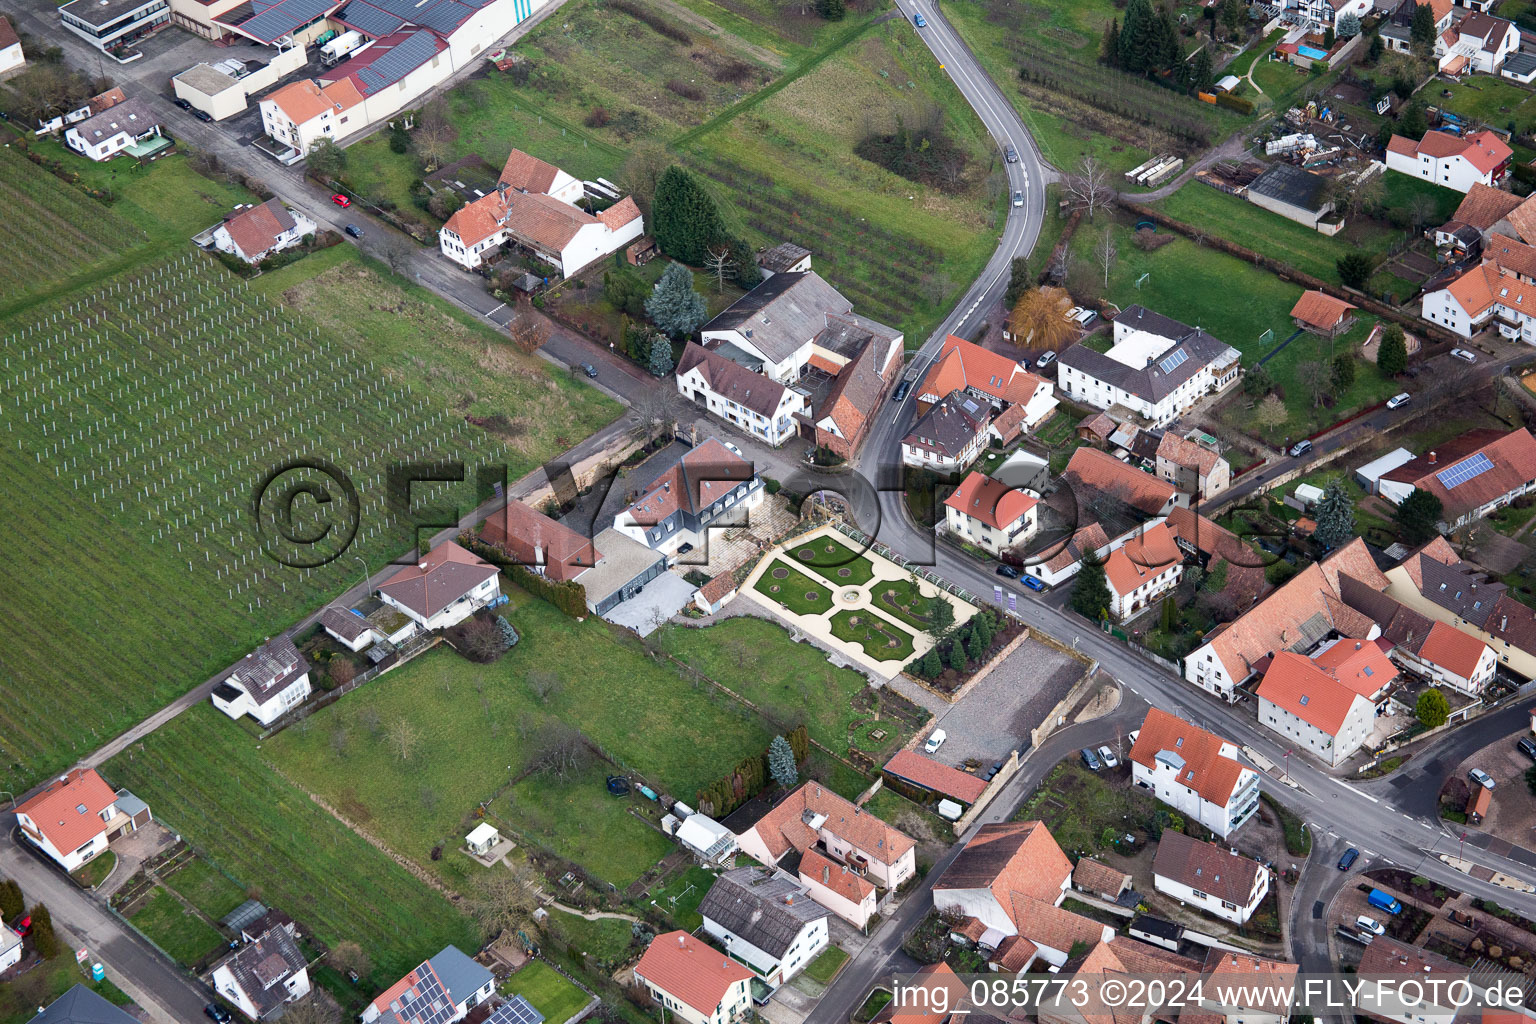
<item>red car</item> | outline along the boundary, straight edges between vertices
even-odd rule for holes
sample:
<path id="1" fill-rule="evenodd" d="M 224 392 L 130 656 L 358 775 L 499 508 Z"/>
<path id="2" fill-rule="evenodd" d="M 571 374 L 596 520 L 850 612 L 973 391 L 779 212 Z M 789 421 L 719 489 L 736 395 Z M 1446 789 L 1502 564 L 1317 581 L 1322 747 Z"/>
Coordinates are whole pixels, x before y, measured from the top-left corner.
<path id="1" fill-rule="evenodd" d="M 340 194 L 333 194 L 330 199 L 337 205 L 344 208 L 350 207 L 350 200 L 347 196 Z"/>
<path id="2" fill-rule="evenodd" d="M 31 931 L 32 923 L 32 919 L 29 914 L 16 922 L 12 927 L 17 935 L 24 937 Z"/>

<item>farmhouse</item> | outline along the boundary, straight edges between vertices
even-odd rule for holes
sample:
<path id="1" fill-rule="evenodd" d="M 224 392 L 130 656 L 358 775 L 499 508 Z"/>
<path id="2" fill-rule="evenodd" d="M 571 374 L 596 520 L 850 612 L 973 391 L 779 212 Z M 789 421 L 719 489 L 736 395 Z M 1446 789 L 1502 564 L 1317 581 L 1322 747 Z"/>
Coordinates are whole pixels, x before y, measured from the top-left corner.
<path id="1" fill-rule="evenodd" d="M 1344 219 L 1335 212 L 1333 202 L 1327 198 L 1327 178 L 1289 163 L 1274 163 L 1246 187 L 1246 198 L 1251 203 L 1331 237 L 1344 227 Z"/>
<path id="2" fill-rule="evenodd" d="M 992 409 L 986 402 L 957 389 L 921 415 L 901 442 L 903 463 L 909 466 L 931 470 L 943 474 L 953 473 L 967 466 L 977 458 L 987 442 Z"/>
<path id="3" fill-rule="evenodd" d="M 857 928 L 864 929 L 877 910 L 877 887 L 864 876 L 847 865 L 832 860 L 813 847 L 802 854 L 798 870 L 800 880 L 818 903 Z"/>
<path id="4" fill-rule="evenodd" d="M 368 1004 L 361 1016 L 362 1024 L 413 1024 L 427 1020 L 449 1024 L 463 1019 L 470 1010 L 491 998 L 495 991 L 495 980 L 490 971 L 450 944 L 436 955 L 425 961 Z"/>
<path id="5" fill-rule="evenodd" d="M 843 863 L 885 889 L 893 889 L 915 873 L 915 840 L 815 782 L 808 782 L 793 791 L 739 838 L 742 852 L 768 867 L 776 866 L 791 850 L 802 853 L 816 848 L 837 863 Z"/>
<path id="6" fill-rule="evenodd" d="M 981 473 L 972 471 L 955 491 L 945 500 L 947 528 L 960 539 L 978 546 L 995 556 L 1028 543 L 1035 533 L 1037 497 L 1006 485 Z"/>
<path id="7" fill-rule="evenodd" d="M 1076 497 L 1078 507 L 1091 512 L 1093 504 L 1101 497 L 1122 503 L 1135 513 L 1145 517 L 1166 516 L 1174 507 L 1187 501 L 1172 484 L 1141 471 L 1097 449 L 1082 447 L 1074 451 L 1063 474 Z M 1080 520 L 1085 521 L 1094 516 L 1080 513 Z"/>
<path id="8" fill-rule="evenodd" d="M 1165 830 L 1160 838 L 1154 862 L 1154 883 L 1157 890 L 1215 916 L 1241 924 L 1245 923 L 1257 909 L 1269 889 L 1269 874 L 1258 861 L 1238 855 L 1212 843 L 1201 842 L 1174 830 Z"/>
<path id="9" fill-rule="evenodd" d="M 1120 406 L 1155 426 L 1166 426 L 1209 392 L 1220 391 L 1235 381 L 1240 373 L 1239 352 L 1205 332 L 1133 304 L 1114 318 L 1114 346 L 1105 354 L 1078 343 L 1065 351 L 1059 361 L 1058 382 L 1069 398 L 1100 410 Z"/>
<path id="10" fill-rule="evenodd" d="M 299 244 L 305 236 L 316 234 L 317 225 L 301 212 L 292 210 L 275 197 L 263 203 L 238 207 L 212 230 L 210 241 L 216 250 L 234 255 L 247 263 L 256 264 L 269 255 Z"/>
<path id="11" fill-rule="evenodd" d="M 231 1002 L 248 1018 L 257 1021 L 269 1018 L 285 1004 L 301 998 L 309 993 L 311 987 L 307 972 L 307 959 L 297 946 L 293 924 L 290 920 L 285 924 L 274 924 L 217 965 L 211 975 L 212 984 L 218 994 Z"/>
<path id="12" fill-rule="evenodd" d="M 1275 655 L 1256 691 L 1259 722 L 1302 749 L 1312 753 L 1331 766 L 1337 766 L 1355 752 L 1370 735 L 1376 707 L 1371 699 L 1328 672 L 1312 660 L 1290 651 L 1283 651 Z"/>
<path id="13" fill-rule="evenodd" d="M 436 546 L 414 566 L 404 568 L 378 587 L 380 598 L 406 615 L 422 629 L 430 631 L 452 627 L 500 596 L 498 568 L 452 541 L 444 541 Z"/>
<path id="14" fill-rule="evenodd" d="M 113 106 L 71 126 L 65 131 L 65 144 L 73 150 L 95 161 L 104 161 L 144 140 L 159 137 L 161 132 L 159 120 L 142 101 L 135 97 Z"/>
<path id="15" fill-rule="evenodd" d="M 1486 642 L 1459 628 L 1430 618 L 1387 595 L 1349 577 L 1340 577 L 1340 595 L 1345 603 L 1368 616 L 1379 625 L 1381 633 L 1373 642 L 1387 652 L 1394 662 L 1406 670 L 1440 685 L 1452 688 L 1472 696 L 1479 696 L 1494 677 L 1498 659 Z"/>
<path id="16" fill-rule="evenodd" d="M 0 17 L 0 76 L 25 66 L 25 59 L 19 38 L 9 21 L 5 17 Z M 0 963 L 4 958 L 0 957 Z"/>
<path id="17" fill-rule="evenodd" d="M 1018 407 L 1022 410 L 1009 419 L 1024 430 L 1033 430 L 1052 414 L 1058 402 L 1052 385 L 1014 360 L 953 335 L 948 335 L 932 365 L 915 391 L 918 410 L 924 412 L 957 390 L 990 405 L 995 413 Z"/>
<path id="18" fill-rule="evenodd" d="M 696 547 L 706 543 L 709 529 L 743 524 L 764 499 L 764 484 L 750 463 L 726 449 L 718 439 L 710 438 L 685 454 L 680 461 L 653 481 L 628 508 L 615 515 L 614 529 L 647 547 L 671 555 L 686 543 Z"/>
<path id="19" fill-rule="evenodd" d="M 1108 613 L 1117 619 L 1125 620 L 1133 617 L 1176 588 L 1183 572 L 1183 556 L 1165 522 L 1159 522 L 1134 534 L 1110 553 L 1104 566 L 1111 599 Z"/>
<path id="20" fill-rule="evenodd" d="M 1394 134 L 1386 148 L 1386 168 L 1467 193 L 1473 184 L 1496 185 L 1506 176 L 1513 151 L 1492 131 L 1485 130 L 1463 137 L 1440 131 L 1430 131 L 1418 142 Z"/>
<path id="21" fill-rule="evenodd" d="M 766 985 L 776 989 L 799 973 L 829 943 L 828 920 L 832 912 L 811 899 L 806 890 L 788 874 L 760 867 L 743 867 L 726 871 L 718 877 L 697 907 L 706 933 L 721 943 L 735 957 L 746 962 Z"/>
<path id="22" fill-rule="evenodd" d="M 234 720 L 248 714 L 265 726 L 301 703 L 311 692 L 309 666 L 289 637 L 281 636 L 270 641 L 244 659 L 210 694 L 213 705 Z"/>
<path id="23" fill-rule="evenodd" d="M 751 1006 L 750 984 L 754 976 L 749 968 L 680 930 L 657 935 L 634 969 L 635 980 L 647 990 L 655 1001 L 687 1024 L 727 1024 L 744 1014 Z"/>
<path id="24" fill-rule="evenodd" d="M 73 871 L 107 849 L 110 842 L 135 831 L 152 820 L 151 811 L 142 801 L 125 789 L 114 792 L 93 769 L 85 770 L 76 769 L 45 786 L 39 793 L 16 808 L 17 823 L 24 837 L 67 871 Z"/>
<path id="25" fill-rule="evenodd" d="M 1237 745 L 1158 708 L 1151 708 L 1136 735 L 1129 756 L 1134 784 L 1152 791 L 1156 798 L 1225 839 L 1244 824 L 1258 807 L 1259 781 L 1257 773 L 1237 760 Z"/>
<path id="26" fill-rule="evenodd" d="M 1155 458 L 1157 475 L 1200 501 L 1208 500 L 1222 493 L 1230 486 L 1231 472 L 1230 463 L 1210 447 L 1168 431 L 1158 441 Z"/>

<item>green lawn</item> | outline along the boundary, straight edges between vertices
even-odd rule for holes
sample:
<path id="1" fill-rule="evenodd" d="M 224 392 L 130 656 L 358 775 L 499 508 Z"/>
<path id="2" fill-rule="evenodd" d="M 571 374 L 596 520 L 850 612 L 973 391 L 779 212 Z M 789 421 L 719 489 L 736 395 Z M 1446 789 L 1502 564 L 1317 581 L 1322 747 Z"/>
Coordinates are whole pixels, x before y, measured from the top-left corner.
<path id="1" fill-rule="evenodd" d="M 848 959 L 848 954 L 835 945 L 830 945 L 806 967 L 805 972 L 812 980 L 824 985 L 829 983 L 839 969 Z"/>
<path id="2" fill-rule="evenodd" d="M 1536 91 L 1504 78 L 1484 75 L 1474 75 L 1460 82 L 1449 84 L 1437 81 L 1433 86 L 1432 102 L 1463 117 L 1487 123 L 1503 130 L 1513 120 L 1523 133 L 1536 119 Z M 1453 94 L 1448 97 L 1440 96 L 1440 89 L 1448 89 Z"/>
<path id="3" fill-rule="evenodd" d="M 796 564 L 805 566 L 834 583 L 865 584 L 873 577 L 873 566 L 868 557 L 858 552 L 840 540 L 829 535 L 824 535 L 811 541 L 799 542 L 785 549 L 782 556 Z"/>
<path id="4" fill-rule="evenodd" d="M 601 963 L 617 965 L 624 959 L 633 937 L 632 923 L 621 919 L 608 919 L 588 920 L 576 915 L 553 911 L 550 920 L 553 933 L 563 935 L 566 941 Z"/>
<path id="5" fill-rule="evenodd" d="M 543 962 L 531 961 L 500 986 L 499 991 L 504 995 L 521 995 L 541 1013 L 549 1024 L 561 1024 L 585 1006 L 590 999 L 586 994 Z"/>
<path id="6" fill-rule="evenodd" d="M 691 932 L 697 930 L 703 922 L 697 910 L 704 896 L 715 881 L 715 875 L 694 864 L 661 887 L 652 890 L 649 898 L 655 901 L 658 907 L 670 916 L 678 927 Z"/>
<path id="7" fill-rule="evenodd" d="M 630 800 L 614 799 L 603 787 L 605 765 L 596 762 L 567 783 L 546 775 L 524 776 L 541 738 L 559 721 L 577 729 L 616 763 L 643 774 L 652 786 L 686 799 L 744 756 L 765 749 L 771 734 L 765 722 L 739 704 L 700 692 L 669 665 L 646 658 L 635 638 L 593 617 L 578 624 L 548 605 L 504 584 L 513 602 L 503 610 L 523 640 L 493 665 L 473 665 L 444 646 L 417 659 L 267 742 L 262 750 L 289 774 L 390 844 L 391 848 L 454 882 L 480 870 L 463 856 L 428 859 L 434 845 L 459 846 L 473 810 L 484 801 L 493 820 L 512 838 L 536 843 L 584 866 L 599 879 L 627 885 L 671 847 L 666 838 L 628 813 Z M 419 730 L 419 744 L 407 760 L 376 738 L 407 718 Z"/>
<path id="8" fill-rule="evenodd" d="M 906 661 L 914 652 L 913 637 L 908 631 L 884 618 L 865 609 L 840 611 L 830 618 L 830 629 L 834 636 L 846 642 L 861 644 L 866 656 L 878 661 Z"/>
<path id="9" fill-rule="evenodd" d="M 932 621 L 932 607 L 934 603 L 945 599 L 934 585 L 915 582 L 911 577 L 892 581 L 883 581 L 874 588 L 872 594 L 875 605 L 882 613 L 890 615 L 919 631 L 926 630 Z"/>
<path id="10" fill-rule="evenodd" d="M 247 896 L 242 888 L 205 861 L 194 859 L 163 881 L 213 920 L 221 920 L 246 900 Z"/>
<path id="11" fill-rule="evenodd" d="M 73 877 L 83 885 L 89 888 L 97 886 L 109 876 L 117 862 L 116 854 L 108 849 L 89 862 L 72 873 Z"/>
<path id="12" fill-rule="evenodd" d="M 1420 196 L 1426 197 L 1434 205 L 1426 205 L 1422 215 L 1424 224 L 1437 225 L 1449 219 L 1464 197 L 1463 193 L 1410 175 L 1395 172 L 1383 174 L 1385 193 L 1384 206 L 1390 211 L 1399 212 L 1408 217 L 1411 205 Z"/>
<path id="13" fill-rule="evenodd" d="M 814 579 L 789 566 L 782 558 L 777 558 L 769 569 L 760 575 L 753 589 L 770 599 L 783 605 L 796 614 L 809 615 L 824 613 L 833 607 L 831 589 L 826 581 Z"/>
<path id="14" fill-rule="evenodd" d="M 1282 28 L 1272 33 L 1261 47 L 1257 47 L 1237 59 L 1235 73 L 1246 75 L 1252 64 L 1252 79 L 1273 104 L 1272 111 L 1282 112 L 1292 106 L 1306 91 L 1309 84 L 1320 84 L 1308 71 L 1284 61 L 1270 60 L 1266 56 L 1285 34 Z M 1257 65 L 1252 63 L 1257 58 Z"/>
<path id="15" fill-rule="evenodd" d="M 134 926 L 175 960 L 187 966 L 197 966 L 204 957 L 225 945 L 225 940 L 219 932 L 196 915 L 190 912 L 166 890 L 157 888 L 151 899 L 129 917 Z"/>

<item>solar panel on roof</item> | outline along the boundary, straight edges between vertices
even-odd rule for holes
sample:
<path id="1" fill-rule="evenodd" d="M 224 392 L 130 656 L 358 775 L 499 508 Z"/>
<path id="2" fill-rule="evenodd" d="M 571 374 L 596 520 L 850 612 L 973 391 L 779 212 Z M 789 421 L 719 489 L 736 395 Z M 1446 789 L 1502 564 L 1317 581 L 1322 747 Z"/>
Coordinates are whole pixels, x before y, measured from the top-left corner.
<path id="1" fill-rule="evenodd" d="M 267 42 L 271 42 L 311 22 L 328 12 L 335 4 L 336 0 L 282 0 L 238 25 L 241 31 Z"/>
<path id="2" fill-rule="evenodd" d="M 415 987 L 403 994 L 398 1001 L 400 1006 L 399 1015 L 415 1024 L 445 1024 L 452 1019 L 455 1008 L 440 984 L 435 973 L 429 970 L 421 970 Z"/>
<path id="3" fill-rule="evenodd" d="M 519 995 L 500 1005 L 487 1020 L 485 1024 L 541 1024 L 545 1019 L 524 997 Z"/>
<path id="4" fill-rule="evenodd" d="M 1165 374 L 1170 373 L 1184 363 L 1188 359 L 1188 354 L 1187 350 L 1181 347 L 1165 358 L 1159 364 L 1160 370 Z"/>
<path id="5" fill-rule="evenodd" d="M 1466 459 L 1436 474 L 1437 478 L 1446 489 L 1451 489 L 1494 468 L 1492 463 L 1483 452 L 1479 452 Z"/>
<path id="6" fill-rule="evenodd" d="M 419 30 L 383 53 L 367 67 L 359 70 L 358 76 L 370 94 L 397 82 L 429 60 L 437 51 L 434 35 L 425 30 Z"/>

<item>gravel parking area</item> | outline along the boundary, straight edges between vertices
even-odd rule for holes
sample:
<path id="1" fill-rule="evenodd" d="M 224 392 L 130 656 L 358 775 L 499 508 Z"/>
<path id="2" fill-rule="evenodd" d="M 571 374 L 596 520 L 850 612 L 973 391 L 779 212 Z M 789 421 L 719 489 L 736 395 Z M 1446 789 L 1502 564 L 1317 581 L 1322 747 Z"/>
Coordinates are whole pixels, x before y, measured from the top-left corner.
<path id="1" fill-rule="evenodd" d="M 1536 804 L 1530 797 L 1524 778 L 1525 772 L 1534 762 L 1515 747 L 1516 741 L 1530 732 L 1523 730 L 1498 740 L 1479 750 L 1457 766 L 1452 777 L 1466 782 L 1468 770 L 1479 767 L 1488 773 L 1496 783 L 1489 812 L 1479 826 L 1480 830 L 1528 844 L 1532 827 L 1536 827 Z"/>
<path id="2" fill-rule="evenodd" d="M 971 757 L 989 763 L 1003 758 L 1009 750 L 1020 746 L 1083 675 L 1084 665 L 1051 646 L 1030 638 L 937 720 L 932 727 L 944 729 L 949 737 L 935 759 L 956 767 Z"/>

